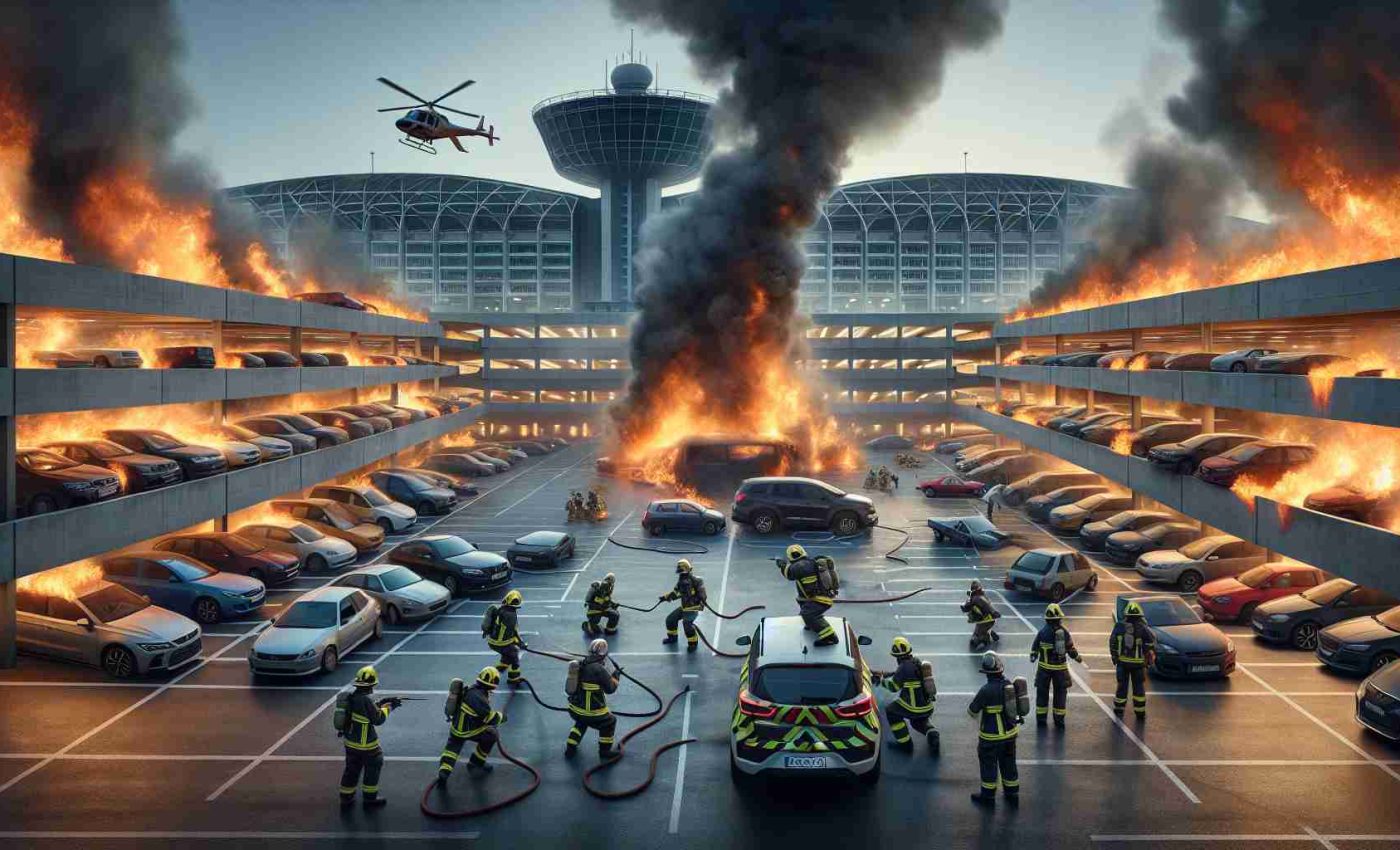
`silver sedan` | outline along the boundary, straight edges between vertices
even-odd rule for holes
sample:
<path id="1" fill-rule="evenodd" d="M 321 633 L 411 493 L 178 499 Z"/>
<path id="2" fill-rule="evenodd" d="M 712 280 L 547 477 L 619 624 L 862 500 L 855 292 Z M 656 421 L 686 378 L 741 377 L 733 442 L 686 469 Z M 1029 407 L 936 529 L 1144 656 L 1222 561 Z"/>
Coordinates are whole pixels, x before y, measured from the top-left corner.
<path id="1" fill-rule="evenodd" d="M 428 619 L 446 611 L 452 595 L 443 585 L 423 578 L 407 567 L 391 564 L 361 568 L 336 579 L 334 586 L 362 589 L 380 603 L 385 621 L 391 625 L 403 621 Z"/>
<path id="2" fill-rule="evenodd" d="M 241 527 L 237 533 L 258 542 L 273 550 L 295 555 L 299 560 L 300 567 L 308 572 L 324 572 L 330 570 L 338 570 L 353 563 L 358 555 L 354 546 L 347 542 L 327 535 L 303 523 L 294 523 L 286 526 L 270 523 L 257 523 Z"/>
<path id="3" fill-rule="evenodd" d="M 256 639 L 248 657 L 253 675 L 298 676 L 334 671 L 343 657 L 365 642 L 382 636 L 383 626 L 380 604 L 361 590 L 343 587 L 323 587 L 305 594 L 294 602 Z"/>

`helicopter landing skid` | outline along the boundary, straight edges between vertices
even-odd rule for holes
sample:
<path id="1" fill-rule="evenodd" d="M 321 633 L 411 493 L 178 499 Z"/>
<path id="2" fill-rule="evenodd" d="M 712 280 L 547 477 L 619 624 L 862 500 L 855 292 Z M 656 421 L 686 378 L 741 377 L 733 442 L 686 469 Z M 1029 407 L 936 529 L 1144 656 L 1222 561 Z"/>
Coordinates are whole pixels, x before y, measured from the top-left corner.
<path id="1" fill-rule="evenodd" d="M 410 137 L 406 137 L 396 140 L 401 144 L 431 155 L 436 155 L 437 152 L 431 143 L 426 142 Z"/>

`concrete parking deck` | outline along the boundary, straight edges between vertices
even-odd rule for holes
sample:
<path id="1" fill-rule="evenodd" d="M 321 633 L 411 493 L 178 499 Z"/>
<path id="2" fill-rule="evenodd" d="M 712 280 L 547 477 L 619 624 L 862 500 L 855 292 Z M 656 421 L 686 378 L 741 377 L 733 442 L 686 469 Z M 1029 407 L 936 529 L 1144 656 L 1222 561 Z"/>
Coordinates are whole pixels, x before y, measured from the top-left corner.
<path id="1" fill-rule="evenodd" d="M 875 669 L 890 669 L 887 646 L 900 633 L 936 665 L 943 756 L 885 750 L 883 780 L 870 790 L 843 783 L 771 783 L 743 793 L 728 778 L 727 736 L 740 662 L 661 646 L 663 607 L 650 615 L 626 611 L 612 648 L 619 664 L 666 696 L 691 687 L 664 722 L 635 740 L 623 764 L 598 777 L 609 788 L 639 782 L 653 746 L 688 734 L 699 741 L 661 756 L 656 783 L 640 798 L 606 804 L 583 793 L 578 777 L 597 760 L 591 737 L 574 762 L 561 758 L 569 720 L 503 688 L 496 701 L 511 717 L 501 732 L 511 751 L 541 769 L 542 788 L 522 804 L 476 820 L 437 823 L 419 814 L 416 797 L 432 778 L 446 732 L 439 700 L 452 676 L 468 678 L 494 657 L 478 635 L 481 612 L 496 597 L 461 599 L 433 622 L 396 627 L 350 656 L 336 673 L 296 682 L 253 682 L 244 656 L 263 621 L 229 623 L 209 628 L 201 662 L 166 679 L 116 684 L 98 672 L 22 657 L 18 669 L 0 672 L 0 846 L 186 847 L 198 839 L 236 846 L 477 839 L 491 846 L 730 847 L 814 846 L 1003 847 L 1035 846 L 1228 848 L 1311 845 L 1332 848 L 1400 846 L 1400 751 L 1362 732 L 1351 719 L 1355 681 L 1325 673 L 1311 656 L 1255 643 L 1244 627 L 1226 626 L 1239 648 L 1240 668 L 1228 681 L 1151 684 L 1147 722 L 1116 723 L 1108 710 L 1113 684 L 1106 645 L 1115 593 L 1144 588 L 1133 572 L 1102 568 L 1098 591 L 1080 593 L 1064 605 L 1087 665 L 1078 668 L 1065 733 L 1023 728 L 1019 750 L 1024 791 L 1019 809 L 977 810 L 966 797 L 978 785 L 974 725 L 965 708 L 980 680 L 958 604 L 974 576 L 996 590 L 1003 650 L 1013 675 L 1030 675 L 1029 637 L 1040 624 L 1044 602 L 999 591 L 1002 572 L 1020 550 L 983 552 L 932 543 L 924 518 L 980 511 L 973 500 L 925 500 L 912 485 L 943 468 L 933 457 L 924 470 L 902 470 L 899 492 L 877 498 L 884 524 L 910 529 L 905 565 L 882 558 L 898 534 L 833 543 L 822 534 L 800 534 L 808 548 L 837 558 L 849 599 L 931 586 L 936 589 L 896 604 L 837 606 L 873 643 L 866 656 Z M 519 534 L 542 528 L 568 529 L 578 536 L 577 556 L 555 571 L 517 575 L 525 639 L 538 648 L 580 650 L 586 639 L 579 627 L 587 584 L 611 570 L 618 575 L 617 599 L 644 607 L 672 585 L 675 557 L 608 546 L 608 533 L 635 540 L 649 490 L 607 481 L 611 518 L 597 526 L 563 523 L 566 492 L 591 484 L 596 445 L 580 444 L 483 481 L 483 493 L 450 516 L 414 529 L 454 533 L 498 552 Z M 406 705 L 384 726 L 386 810 L 370 813 L 335 805 L 342 748 L 329 726 L 333 697 L 363 663 L 377 664 L 384 693 L 429 697 Z M 791 539 L 732 528 L 691 559 L 721 611 L 766 603 L 769 615 L 794 614 L 791 589 L 769 560 Z M 503 763 L 488 780 L 455 774 L 445 805 L 468 805 L 521 788 L 525 775 Z M 547 700 L 562 701 L 563 664 L 527 654 L 524 669 Z M 722 649 L 756 626 L 757 614 L 725 623 L 706 613 L 699 625 Z M 1048 533 L 1008 511 L 995 519 L 1027 545 L 1050 545 Z M 282 604 L 327 578 L 307 575 L 270 598 Z M 644 710 L 651 700 L 625 683 L 613 706 Z M 855 471 L 832 479 L 855 488 L 863 474 Z"/>

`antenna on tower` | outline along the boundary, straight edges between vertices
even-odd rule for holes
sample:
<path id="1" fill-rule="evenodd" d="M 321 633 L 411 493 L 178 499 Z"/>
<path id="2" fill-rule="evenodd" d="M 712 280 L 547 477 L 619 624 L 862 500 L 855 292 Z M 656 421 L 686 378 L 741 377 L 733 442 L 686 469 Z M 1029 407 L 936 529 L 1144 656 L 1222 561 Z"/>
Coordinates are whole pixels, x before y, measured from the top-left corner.
<path id="1" fill-rule="evenodd" d="M 635 61 L 635 28 L 631 28 L 629 31 L 629 61 Z"/>

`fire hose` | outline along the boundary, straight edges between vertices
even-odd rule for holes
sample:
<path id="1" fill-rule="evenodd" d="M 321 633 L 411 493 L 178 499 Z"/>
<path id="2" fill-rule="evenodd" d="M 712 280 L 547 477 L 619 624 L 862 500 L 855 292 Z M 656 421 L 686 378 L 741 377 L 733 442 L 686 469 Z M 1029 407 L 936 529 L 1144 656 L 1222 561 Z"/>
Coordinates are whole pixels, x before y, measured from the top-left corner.
<path id="1" fill-rule="evenodd" d="M 500 810 L 523 800 L 537 790 L 541 783 L 540 773 L 534 767 L 511 754 L 506 747 L 503 738 L 497 737 L 497 750 L 506 761 L 526 771 L 530 776 L 530 782 L 526 788 L 500 800 L 480 806 L 456 810 L 442 810 L 433 808 L 428 801 L 437 784 L 435 780 L 424 789 L 420 800 L 420 809 L 424 815 L 440 819 L 461 819 L 474 817 Z"/>
<path id="2" fill-rule="evenodd" d="M 648 774 L 645 780 L 633 787 L 617 791 L 606 791 L 593 787 L 590 780 L 593 775 L 622 761 L 625 748 L 630 739 L 663 720 L 679 698 L 689 692 L 690 688 L 687 686 L 672 697 L 655 717 L 625 734 L 618 742 L 615 755 L 608 760 L 592 767 L 585 771 L 582 778 L 583 786 L 588 793 L 601 799 L 610 800 L 624 799 L 641 793 L 655 780 L 658 760 L 661 754 L 673 748 L 696 742 L 697 738 L 681 738 L 664 743 L 653 751 L 649 760 Z"/>
<path id="3" fill-rule="evenodd" d="M 706 554 L 710 551 L 708 547 L 698 543 L 687 541 L 680 541 L 680 545 L 688 548 L 666 548 L 625 543 L 619 541 L 611 534 L 607 539 L 608 543 L 630 550 L 655 552 L 665 554 Z"/>
<path id="4" fill-rule="evenodd" d="M 908 565 L 908 561 L 904 558 L 894 554 L 906 545 L 909 541 L 911 537 L 907 530 L 898 528 L 880 525 L 875 525 L 873 528 L 897 532 L 903 535 L 903 540 L 893 548 L 884 553 L 884 558 Z M 855 539 L 864 535 L 863 531 L 862 533 L 833 538 L 833 542 L 838 542 Z"/>
<path id="5" fill-rule="evenodd" d="M 664 702 L 657 692 L 649 686 L 619 668 L 614 661 L 614 667 L 622 678 L 629 680 L 643 689 L 656 701 L 656 708 L 643 712 L 631 712 L 616 710 L 612 712 L 615 716 L 631 718 L 643 718 L 652 717 L 664 712 Z M 526 685 L 535 701 L 545 708 L 554 711 L 568 711 L 568 706 L 554 706 L 547 703 L 540 697 L 530 682 L 525 680 Z M 567 662 L 578 660 L 584 656 L 567 657 L 553 653 L 532 649 L 526 646 L 524 651 Z"/>
<path id="6" fill-rule="evenodd" d="M 720 650 L 713 646 L 703 632 L 698 626 L 692 626 L 702 643 L 715 654 L 721 657 L 738 659 L 743 658 L 747 658 L 748 653 L 731 653 Z"/>

